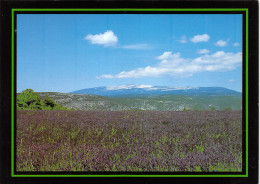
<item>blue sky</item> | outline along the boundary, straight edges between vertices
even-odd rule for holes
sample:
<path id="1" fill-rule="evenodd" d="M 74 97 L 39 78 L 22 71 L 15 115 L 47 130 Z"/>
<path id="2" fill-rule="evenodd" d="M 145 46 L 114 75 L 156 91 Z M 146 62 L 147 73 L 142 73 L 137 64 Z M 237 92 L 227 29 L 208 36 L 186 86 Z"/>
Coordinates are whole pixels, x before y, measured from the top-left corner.
<path id="1" fill-rule="evenodd" d="M 39 14 L 18 14 L 17 19 L 17 92 L 30 88 L 39 92 L 69 92 L 81 89 L 101 86 L 140 85 L 182 87 L 186 86 L 201 87 L 209 87 L 213 86 L 224 87 L 242 92 L 242 15 L 238 14 L 159 14 L 150 15 L 146 14 Z"/>

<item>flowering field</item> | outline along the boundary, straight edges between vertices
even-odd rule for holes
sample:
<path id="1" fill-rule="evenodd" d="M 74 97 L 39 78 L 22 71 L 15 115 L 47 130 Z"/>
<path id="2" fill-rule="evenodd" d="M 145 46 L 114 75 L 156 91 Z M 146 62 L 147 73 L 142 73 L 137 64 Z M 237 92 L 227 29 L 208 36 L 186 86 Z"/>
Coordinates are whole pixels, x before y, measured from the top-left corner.
<path id="1" fill-rule="evenodd" d="M 19 110 L 17 112 L 16 163 L 17 171 L 136 171 L 140 172 L 145 171 L 162 171 L 167 172 L 190 171 L 194 172 L 229 171 L 233 172 L 242 171 L 242 115 L 241 111 L 185 111 L 181 112 L 165 111 L 54 111 L 43 111 Z"/>

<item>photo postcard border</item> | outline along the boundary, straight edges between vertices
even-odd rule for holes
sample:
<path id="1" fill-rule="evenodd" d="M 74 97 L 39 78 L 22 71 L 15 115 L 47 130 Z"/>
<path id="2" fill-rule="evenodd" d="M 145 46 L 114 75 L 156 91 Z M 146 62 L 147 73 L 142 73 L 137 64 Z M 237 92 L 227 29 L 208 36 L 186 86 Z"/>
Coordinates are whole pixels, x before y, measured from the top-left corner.
<path id="1" fill-rule="evenodd" d="M 11 42 L 11 66 L 12 64 L 11 73 L 11 126 L 11 177 L 248 177 L 248 163 L 249 159 L 248 150 L 248 127 L 248 79 L 248 41 L 249 17 L 248 8 L 164 8 L 115 8 L 93 8 L 89 9 L 75 8 L 12 8 L 11 17 L 12 17 L 11 24 L 12 35 Z M 41 174 L 16 174 L 15 171 L 15 131 L 15 97 L 16 93 L 15 88 L 15 64 L 16 60 L 15 55 L 15 43 L 16 39 L 15 34 L 15 16 L 20 13 L 27 12 L 38 12 L 79 12 L 81 11 L 90 12 L 143 12 L 244 12 L 246 23 L 243 22 L 243 30 L 245 30 L 245 33 L 243 33 L 243 58 L 245 65 L 245 70 L 243 69 L 245 73 L 243 92 L 244 92 L 243 96 L 245 99 L 245 104 L 243 104 L 245 119 L 246 128 L 245 137 L 246 142 L 245 149 L 245 159 L 246 163 L 245 170 L 245 174 L 205 174 L 181 174 L 175 173 L 171 175 L 161 175 L 133 174 L 110 174 L 106 175 L 102 174 Z"/>

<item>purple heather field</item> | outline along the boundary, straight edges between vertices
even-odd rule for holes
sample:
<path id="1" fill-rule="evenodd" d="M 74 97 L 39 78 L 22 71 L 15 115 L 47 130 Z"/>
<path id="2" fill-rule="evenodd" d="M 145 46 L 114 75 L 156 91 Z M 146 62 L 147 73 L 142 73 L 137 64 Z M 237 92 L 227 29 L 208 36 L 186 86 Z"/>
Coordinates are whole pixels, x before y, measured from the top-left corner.
<path id="1" fill-rule="evenodd" d="M 144 172 L 142 171 L 177 172 L 238 172 L 242 171 L 242 111 L 236 111 L 127 111 L 49 111 L 17 110 L 16 167 L 17 171 L 131 171 Z"/>

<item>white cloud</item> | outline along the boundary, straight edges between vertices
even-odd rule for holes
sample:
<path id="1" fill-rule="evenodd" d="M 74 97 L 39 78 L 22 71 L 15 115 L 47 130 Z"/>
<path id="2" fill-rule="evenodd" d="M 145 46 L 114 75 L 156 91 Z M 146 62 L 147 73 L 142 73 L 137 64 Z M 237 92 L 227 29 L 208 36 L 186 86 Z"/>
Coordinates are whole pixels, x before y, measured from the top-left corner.
<path id="1" fill-rule="evenodd" d="M 210 51 L 207 49 L 202 49 L 197 52 L 200 54 L 208 54 Z"/>
<path id="2" fill-rule="evenodd" d="M 166 75 L 174 77 L 187 77 L 197 73 L 206 72 L 221 72 L 233 70 L 242 64 L 242 52 L 234 53 L 227 53 L 223 51 L 219 51 L 208 56 L 207 54 L 196 58 L 184 58 L 180 57 L 180 53 L 165 52 L 160 56 L 156 58 L 161 61 L 155 66 L 148 66 L 143 68 L 139 68 L 129 71 L 123 71 L 115 75 L 103 75 L 97 78 L 131 78 L 152 77 L 156 77 Z"/>
<path id="3" fill-rule="evenodd" d="M 157 59 L 162 60 L 168 59 L 171 58 L 175 58 L 180 56 L 180 53 L 171 54 L 173 53 L 171 52 L 164 52 L 163 54 L 157 57 Z"/>
<path id="4" fill-rule="evenodd" d="M 181 43 L 187 43 L 187 39 L 186 36 L 182 36 L 181 38 L 182 39 L 178 41 Z"/>
<path id="5" fill-rule="evenodd" d="M 210 36 L 206 34 L 201 34 L 203 35 L 197 35 L 192 38 L 191 37 L 191 41 L 195 43 L 202 42 L 208 42 L 208 41 L 210 38 Z"/>
<path id="6" fill-rule="evenodd" d="M 110 79 L 114 78 L 113 75 L 108 75 L 104 74 L 106 75 L 102 75 L 96 78 L 98 79 L 105 78 L 106 79 Z"/>
<path id="7" fill-rule="evenodd" d="M 234 47 L 238 47 L 240 44 L 237 42 L 236 41 L 233 45 Z"/>
<path id="8" fill-rule="evenodd" d="M 234 79 L 230 79 L 229 82 L 234 82 L 235 80 Z"/>
<path id="9" fill-rule="evenodd" d="M 102 33 L 94 35 L 90 34 L 87 35 L 84 39 L 89 41 L 93 44 L 97 44 L 107 46 L 105 47 L 109 46 L 113 46 L 117 44 L 118 40 L 117 36 L 115 35 L 113 31 L 110 30 L 106 31 L 106 32 L 102 34 Z"/>
<path id="10" fill-rule="evenodd" d="M 220 40 L 216 42 L 215 45 L 221 47 L 225 47 L 227 45 L 228 41 L 227 39 L 227 41 L 221 40 Z"/>
<path id="11" fill-rule="evenodd" d="M 124 45 L 120 47 L 124 49 L 141 50 L 145 50 L 150 49 L 152 48 L 148 45 L 146 44 L 133 44 L 131 45 Z"/>

